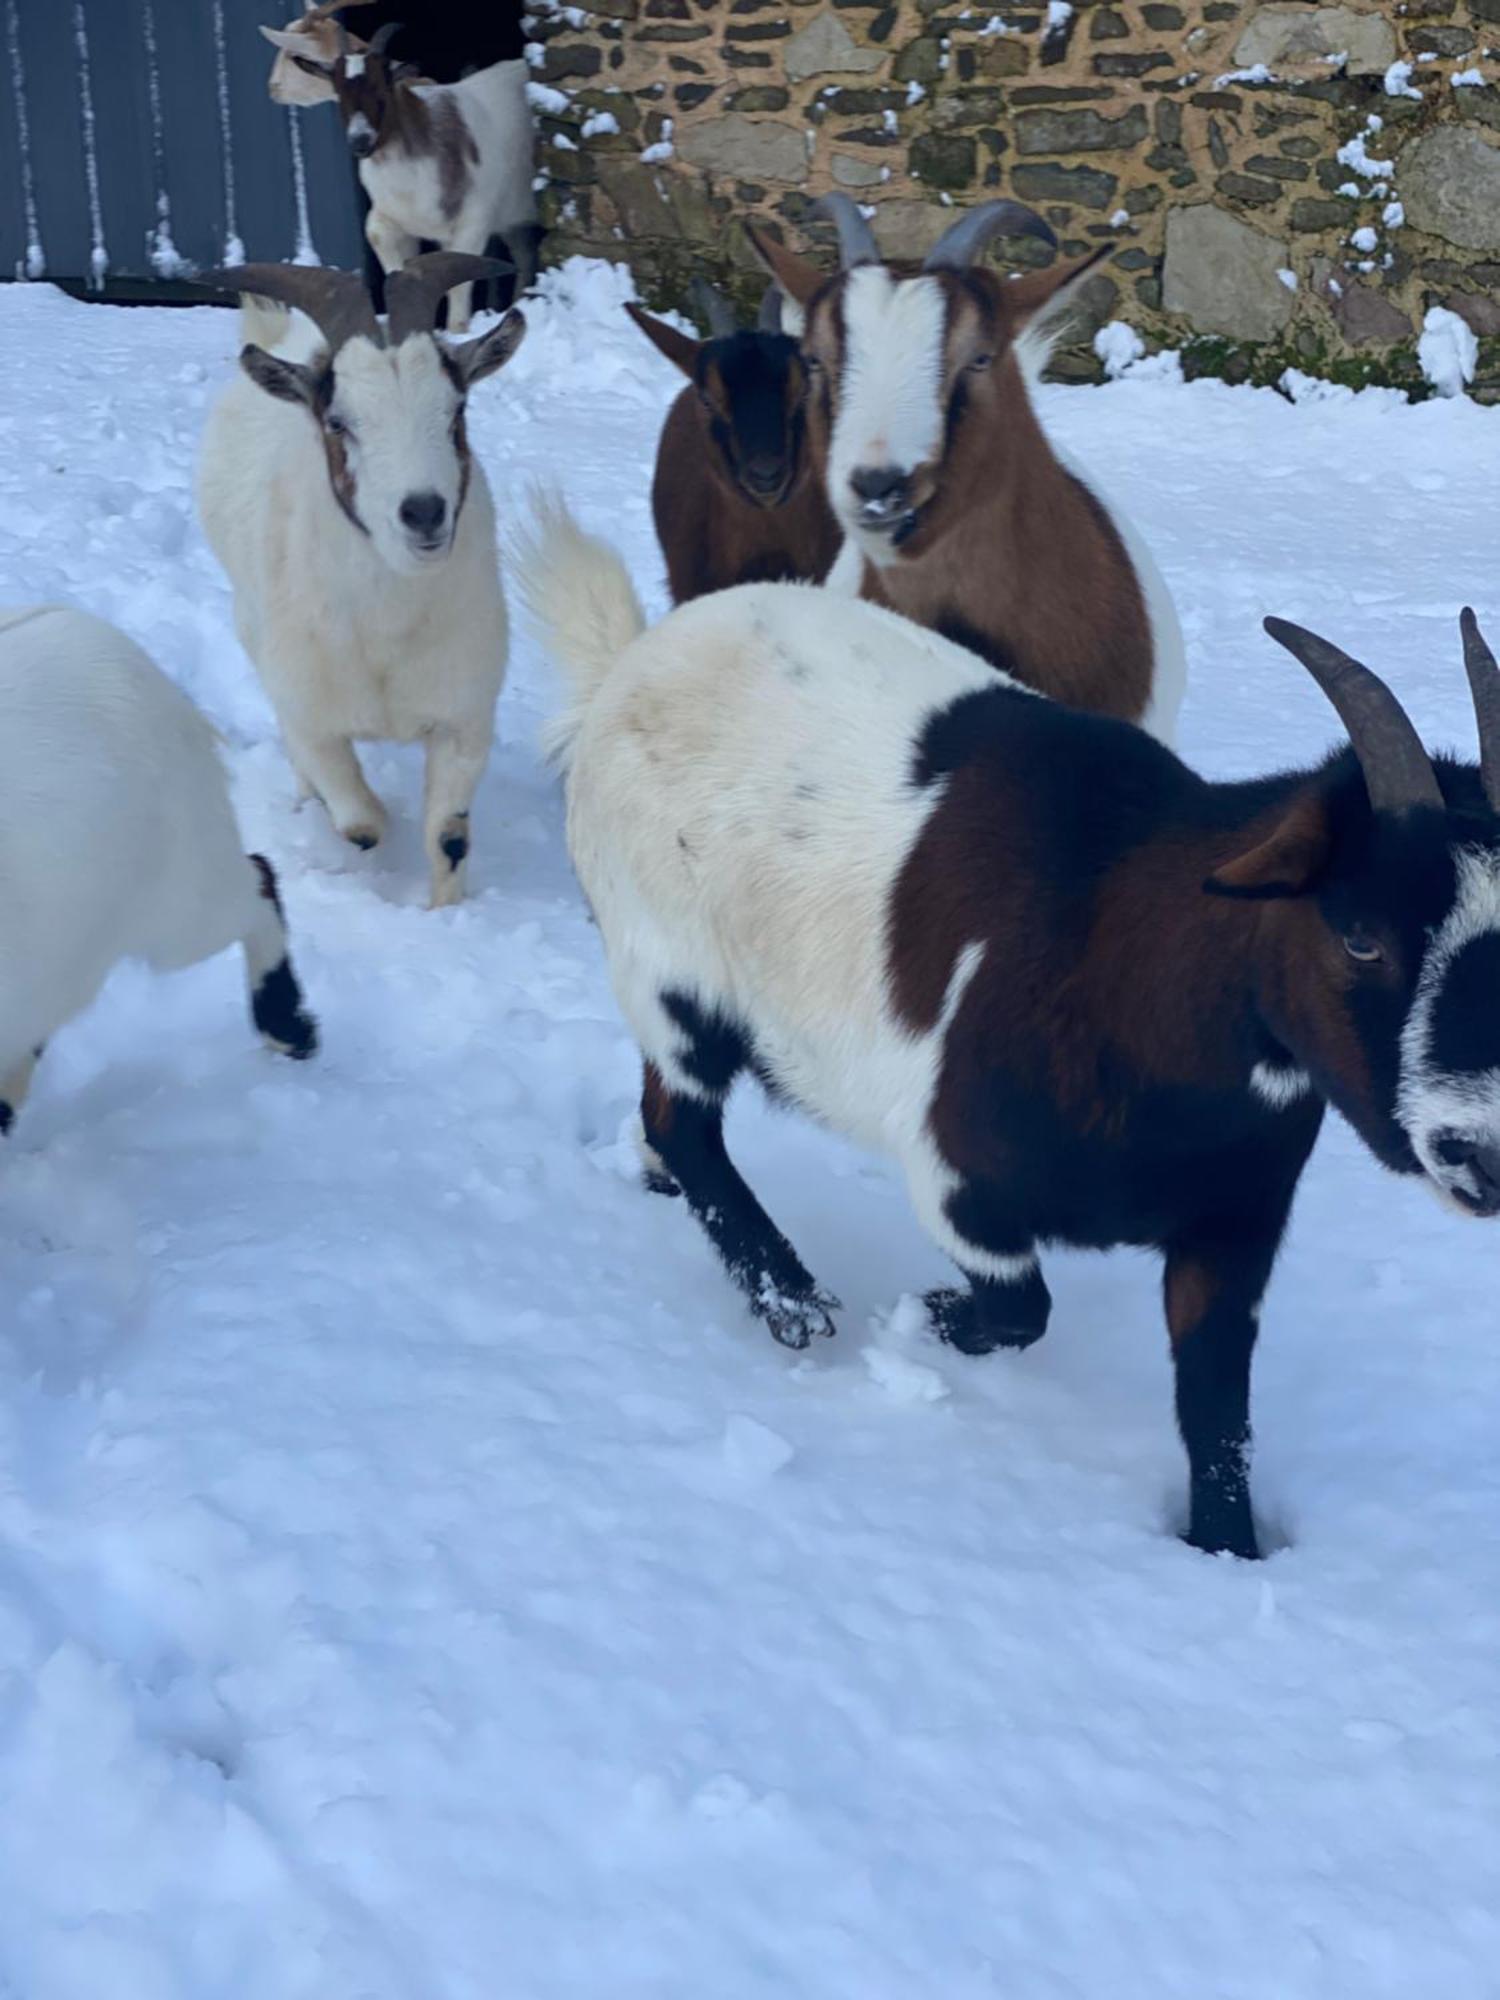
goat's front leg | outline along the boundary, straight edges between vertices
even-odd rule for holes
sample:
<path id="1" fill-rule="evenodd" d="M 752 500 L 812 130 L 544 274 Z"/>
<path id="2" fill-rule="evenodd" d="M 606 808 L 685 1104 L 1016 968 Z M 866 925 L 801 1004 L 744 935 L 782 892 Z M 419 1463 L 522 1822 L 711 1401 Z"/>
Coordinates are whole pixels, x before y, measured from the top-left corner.
<path id="1" fill-rule="evenodd" d="M 0 1080 L 0 1137 L 8 1134 L 14 1123 L 15 1117 L 28 1096 L 37 1063 L 44 1052 L 45 1043 L 39 1044 L 14 1065 Z"/>
<path id="2" fill-rule="evenodd" d="M 435 730 L 427 737 L 425 778 L 424 842 L 431 869 L 431 907 L 438 908 L 463 901 L 470 844 L 470 813 L 472 800 L 487 763 L 492 745 L 492 732 L 487 727 L 464 730 Z"/>
<path id="3" fill-rule="evenodd" d="M 1034 1254 L 1016 1255 L 1007 1274 L 1000 1259 L 994 1260 L 988 1273 L 967 1271 L 968 1289 L 938 1288 L 928 1292 L 924 1299 L 933 1328 L 941 1338 L 968 1355 L 982 1355 L 1000 1348 L 1025 1349 L 1042 1338 L 1050 1317 L 1052 1300 Z"/>
<path id="4" fill-rule="evenodd" d="M 1166 1313 L 1173 1351 L 1177 1421 L 1189 1461 L 1190 1503 L 1186 1541 L 1201 1550 L 1255 1560 L 1260 1555 L 1249 1494 L 1250 1374 L 1261 1300 L 1276 1254 L 1284 1216 L 1267 1238 L 1257 1234 L 1247 1241 L 1230 1234 L 1189 1236 L 1167 1248 L 1164 1285 Z"/>
<path id="5" fill-rule="evenodd" d="M 390 218 L 372 206 L 365 223 L 365 234 L 384 272 L 388 273 L 398 270 L 416 254 L 420 247 L 420 239 L 404 230 Z"/>
<path id="6" fill-rule="evenodd" d="M 670 1086 L 655 1065 L 647 1063 L 642 1118 L 646 1142 L 681 1189 L 691 1211 L 707 1233 L 732 1280 L 744 1294 L 752 1313 L 763 1320 L 777 1341 L 791 1348 L 805 1348 L 814 1334 L 831 1336 L 835 1330 L 831 1313 L 838 1303 L 820 1290 L 785 1237 L 781 1234 L 729 1159 L 722 1137 L 723 1097 L 708 1099 Z"/>
<path id="7" fill-rule="evenodd" d="M 351 740 L 345 737 L 316 737 L 283 728 L 287 751 L 302 783 L 323 802 L 338 833 L 362 851 L 378 845 L 385 827 L 385 810 L 366 782 Z"/>
<path id="8" fill-rule="evenodd" d="M 940 1288 L 927 1293 L 925 1301 L 933 1328 L 942 1338 L 966 1354 L 981 1355 L 1002 1347 L 1023 1349 L 1037 1342 L 1046 1332 L 1052 1301 L 1037 1261 L 1032 1230 L 1022 1218 L 1016 1193 L 1002 1182 L 975 1175 L 957 1176 L 925 1138 L 904 1161 L 910 1195 L 920 1222 L 958 1264 L 968 1282 L 968 1289 Z"/>

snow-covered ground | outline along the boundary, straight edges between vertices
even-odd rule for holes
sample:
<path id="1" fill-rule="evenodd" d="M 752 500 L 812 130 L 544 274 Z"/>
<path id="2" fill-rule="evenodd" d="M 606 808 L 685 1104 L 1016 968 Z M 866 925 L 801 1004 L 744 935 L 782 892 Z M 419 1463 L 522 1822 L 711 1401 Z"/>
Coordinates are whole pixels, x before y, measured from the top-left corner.
<path id="1" fill-rule="evenodd" d="M 0 1993 L 8 2000 L 1377 2000 L 1492 2000 L 1500 1990 L 1500 1231 L 1454 1220 L 1329 1131 L 1269 1301 L 1257 1374 L 1257 1495 L 1278 1552 L 1260 1568 L 1202 1558 L 1173 1538 L 1184 1487 L 1153 1268 L 1144 1258 L 1052 1259 L 1054 1330 L 1034 1352 L 973 1362 L 933 1344 L 898 1301 L 943 1273 L 885 1168 L 746 1098 L 730 1135 L 749 1177 L 845 1308 L 839 1340 L 792 1358 L 749 1322 L 682 1207 L 639 1192 L 621 1139 L 637 1075 L 562 848 L 558 791 L 533 747 L 553 695 L 546 663 L 518 633 L 496 759 L 477 802 L 473 901 L 443 915 L 423 909 L 415 757 L 378 750 L 368 762 L 398 818 L 387 849 L 357 857 L 294 790 L 190 505 L 194 442 L 236 345 L 226 313 L 85 307 L 41 287 L 0 289 L 0 601 L 69 598 L 118 620 L 184 683 L 226 733 L 246 835 L 277 860 L 325 1054 L 297 1069 L 258 1049 L 230 958 L 167 981 L 130 967 L 52 1048 L 0 1169 Z M 1499 625 L 1494 524 L 1500 412 L 1372 394 L 1305 402 L 1156 378 L 1044 394 L 1047 421 L 1133 507 L 1180 598 L 1194 670 L 1184 747 L 1206 769 L 1243 773 L 1319 750 L 1332 713 L 1257 624 L 1266 610 L 1309 621 L 1388 672 L 1434 739 L 1472 744 L 1454 617 L 1470 598 Z M 619 279 L 576 266 L 552 285 L 516 363 L 476 393 L 475 436 L 511 524 L 535 475 L 555 475 L 662 601 L 646 497 L 657 423 L 678 381 L 618 313 Z"/>

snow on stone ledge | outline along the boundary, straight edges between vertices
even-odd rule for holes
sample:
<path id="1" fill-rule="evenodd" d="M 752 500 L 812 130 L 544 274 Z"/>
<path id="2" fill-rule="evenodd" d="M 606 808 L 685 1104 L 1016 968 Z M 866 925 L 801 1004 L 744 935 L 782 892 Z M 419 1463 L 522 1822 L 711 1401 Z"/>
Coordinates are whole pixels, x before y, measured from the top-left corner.
<path id="1" fill-rule="evenodd" d="M 1473 379 L 1477 363 L 1478 341 L 1474 332 L 1460 316 L 1447 308 L 1433 306 L 1426 314 L 1418 346 L 1418 358 L 1424 376 L 1441 397 L 1458 397 Z"/>

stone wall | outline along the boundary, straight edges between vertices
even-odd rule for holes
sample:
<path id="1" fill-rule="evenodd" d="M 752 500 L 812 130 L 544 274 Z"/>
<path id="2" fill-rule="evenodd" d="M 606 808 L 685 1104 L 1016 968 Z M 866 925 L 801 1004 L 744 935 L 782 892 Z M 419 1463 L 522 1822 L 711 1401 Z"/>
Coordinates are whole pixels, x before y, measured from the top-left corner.
<path id="1" fill-rule="evenodd" d="M 595 0 L 587 9 L 538 0 L 530 25 L 545 209 L 554 255 L 582 251 L 630 260 L 648 298 L 681 304 L 692 271 L 705 267 L 749 302 L 759 288 L 740 220 L 757 216 L 803 244 L 832 242 L 808 211 L 816 194 L 838 187 L 875 206 L 875 232 L 888 255 L 918 255 L 952 219 L 954 206 L 1004 192 L 1040 208 L 1073 254 L 1108 240 L 1118 246 L 1090 287 L 1078 339 L 1061 357 L 1064 374 L 1097 370 L 1087 336 L 1105 318 L 1127 318 L 1155 345 L 1183 346 L 1197 365 L 1268 379 L 1289 363 L 1350 379 L 1415 379 L 1414 338 L 1430 305 L 1451 306 L 1483 337 L 1477 393 L 1500 394 L 1500 263 L 1500 63 L 1500 0 L 1387 0 L 1387 5 L 1256 4 L 1256 0 L 1079 0 L 1075 6 L 968 6 L 948 0 Z M 1023 263 L 1042 247 L 1023 239 L 1009 247 Z"/>

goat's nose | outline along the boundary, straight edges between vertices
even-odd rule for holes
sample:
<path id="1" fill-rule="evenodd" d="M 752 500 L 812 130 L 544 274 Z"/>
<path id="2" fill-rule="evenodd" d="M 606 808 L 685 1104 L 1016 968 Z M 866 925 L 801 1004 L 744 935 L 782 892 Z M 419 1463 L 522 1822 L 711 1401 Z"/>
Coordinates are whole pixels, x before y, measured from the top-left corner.
<path id="1" fill-rule="evenodd" d="M 778 457 L 768 454 L 756 454 L 749 459 L 745 467 L 746 477 L 751 486 L 762 492 L 772 491 L 780 485 L 783 477 L 783 464 Z"/>
<path id="2" fill-rule="evenodd" d="M 880 467 L 860 467 L 850 474 L 850 485 L 860 504 L 860 510 L 867 518 L 880 520 L 904 510 L 908 491 L 908 476 L 895 466 Z"/>
<path id="3" fill-rule="evenodd" d="M 1466 1134 L 1446 1131 L 1434 1141 L 1434 1154 L 1444 1165 L 1461 1171 L 1469 1177 L 1477 1202 L 1487 1210 L 1500 1209 L 1500 1144 Z"/>
<path id="4" fill-rule="evenodd" d="M 448 506 L 443 496 L 434 490 L 406 495 L 399 508 L 399 517 L 404 527 L 413 534 L 430 539 L 435 537 L 443 527 Z"/>

